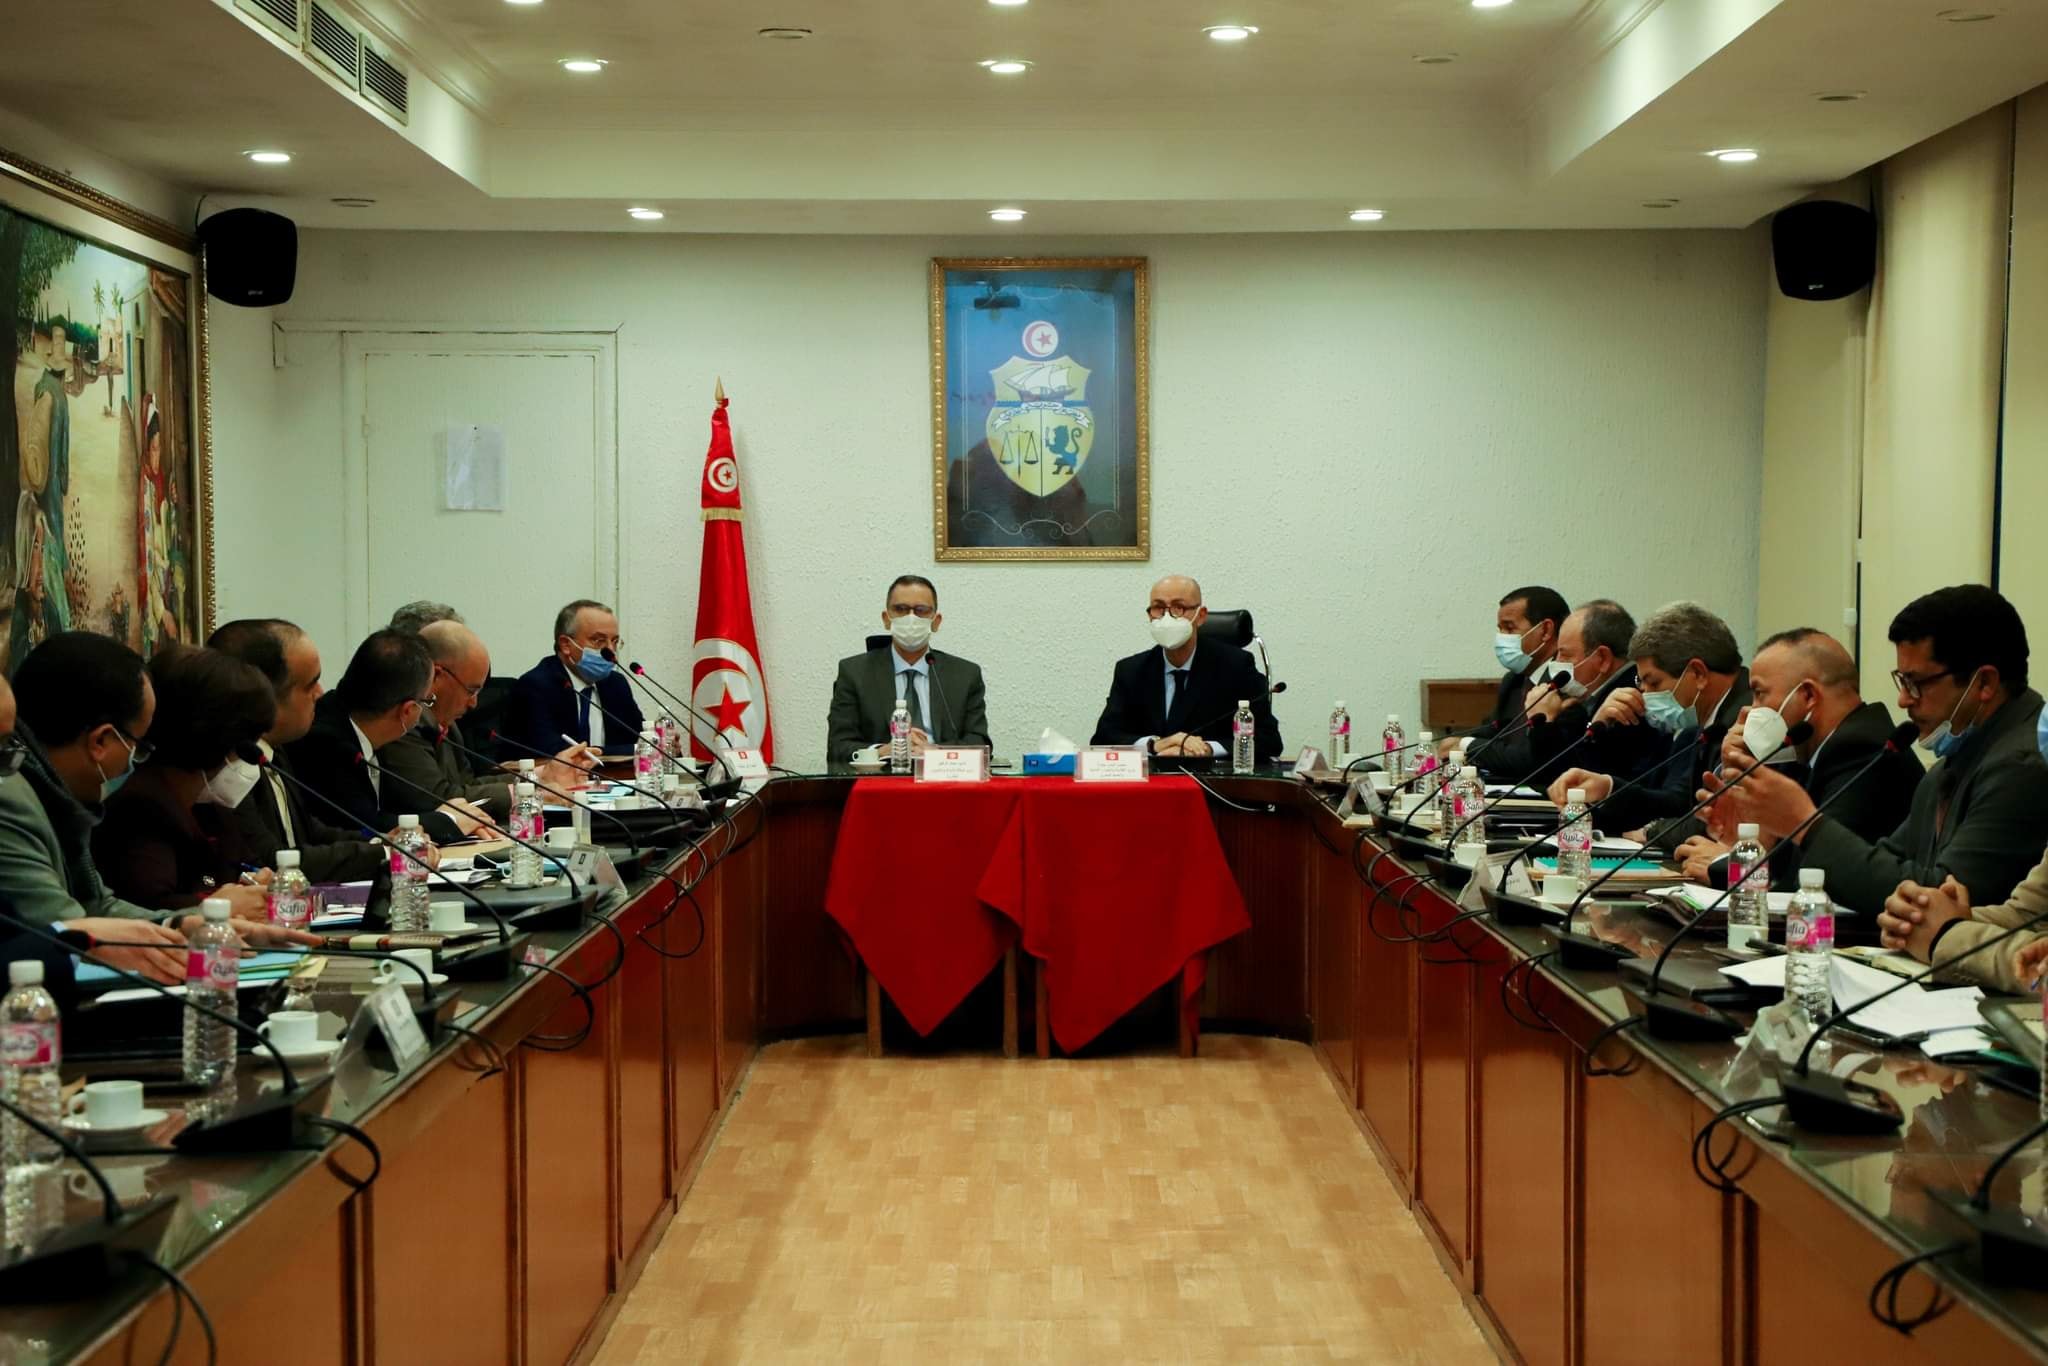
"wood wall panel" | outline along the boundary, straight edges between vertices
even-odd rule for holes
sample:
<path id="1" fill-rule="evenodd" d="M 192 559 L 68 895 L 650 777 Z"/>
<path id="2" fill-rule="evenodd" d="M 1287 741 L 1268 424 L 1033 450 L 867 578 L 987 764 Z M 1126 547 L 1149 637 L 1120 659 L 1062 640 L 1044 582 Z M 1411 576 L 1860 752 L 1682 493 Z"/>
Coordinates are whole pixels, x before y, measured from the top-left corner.
<path id="1" fill-rule="evenodd" d="M 621 1259 L 631 1257 L 668 1214 L 674 1165 L 669 1124 L 670 1111 L 666 982 L 666 962 L 631 934 L 647 923 L 650 913 L 637 908 L 622 919 L 630 950 L 611 994 L 618 1061 L 618 1227 L 614 1253 Z M 661 906 L 674 890 L 663 883 Z M 687 917 L 687 905 L 677 907 Z"/>
<path id="2" fill-rule="evenodd" d="M 670 1057 L 673 1071 L 669 1081 L 673 1146 L 669 1159 L 678 1176 L 678 1194 L 686 1187 L 680 1178 L 692 1165 L 712 1131 L 719 1102 L 717 1057 L 715 932 L 712 919 L 696 909 L 706 903 L 707 893 L 700 887 L 693 900 L 687 898 L 668 921 L 648 935 L 668 953 L 689 955 L 664 960 Z"/>
<path id="3" fill-rule="evenodd" d="M 721 1105 L 730 1098 L 758 1037 L 762 920 L 768 847 L 763 832 L 736 850 L 717 870 L 715 905 L 717 945 L 716 999 L 718 1090 Z"/>
<path id="4" fill-rule="evenodd" d="M 763 969 L 759 1024 L 764 1038 L 860 1027 L 864 1019 L 865 996 L 858 968 L 836 925 L 823 910 L 841 812 L 852 784 L 823 784 L 810 794 L 776 793 L 767 838 L 771 855 L 764 870 L 765 894 L 760 906 Z"/>
<path id="5" fill-rule="evenodd" d="M 1309 1039 L 1308 924 L 1312 866 L 1304 850 L 1305 820 L 1315 818 L 1290 799 L 1277 811 L 1238 812 L 1214 803 L 1210 806 L 1220 844 L 1251 916 L 1252 928 L 1211 950 L 1203 1015 L 1222 1021 L 1247 1024 L 1301 1040 Z"/>
<path id="6" fill-rule="evenodd" d="M 1417 945 L 1416 1076 L 1417 1147 L 1415 1173 L 1416 1200 L 1455 1259 L 1469 1268 L 1471 1203 L 1471 1009 L 1474 973 L 1451 944 Z M 1408 902 L 1422 909 L 1421 922 L 1424 932 L 1436 932 L 1457 912 L 1431 888 L 1415 893 Z"/>
<path id="7" fill-rule="evenodd" d="M 1318 846 L 1307 851 L 1313 867 L 1309 957 L 1312 1033 L 1317 1050 L 1340 1083 L 1340 1089 L 1354 1109 L 1360 1106 L 1358 1017 L 1359 999 L 1361 886 L 1347 860 Z"/>
<path id="8" fill-rule="evenodd" d="M 609 1033 L 601 1028 L 574 1050 L 554 1052 L 524 1046 L 517 1053 L 524 1141 L 521 1163 L 521 1206 L 523 1213 L 525 1347 L 528 1360 L 551 1363 L 568 1361 L 600 1311 L 612 1287 L 612 1128 Z M 550 1035 L 572 1034 L 582 1026 L 583 1008 L 572 998 L 551 1014 L 541 1032 Z M 616 982 L 594 992 L 601 1010 Z"/>
<path id="9" fill-rule="evenodd" d="M 1378 934 L 1395 935 L 1394 918 L 1385 906 L 1374 909 L 1374 891 L 1361 887 L 1359 899 L 1360 950 L 1359 957 L 1357 1030 L 1361 1108 L 1372 1132 L 1411 1193 L 1415 1182 L 1415 1089 L 1414 1028 L 1415 994 L 1418 970 L 1414 945 L 1381 939 Z"/>

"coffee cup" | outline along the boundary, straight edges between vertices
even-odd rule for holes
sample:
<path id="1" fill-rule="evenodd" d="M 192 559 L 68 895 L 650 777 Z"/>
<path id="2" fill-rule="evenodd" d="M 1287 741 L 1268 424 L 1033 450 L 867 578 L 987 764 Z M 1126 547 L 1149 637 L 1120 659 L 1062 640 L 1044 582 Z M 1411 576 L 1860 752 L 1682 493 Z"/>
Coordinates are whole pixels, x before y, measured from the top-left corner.
<path id="1" fill-rule="evenodd" d="M 431 901 L 429 905 L 429 921 L 428 928 L 431 932 L 446 933 L 460 931 L 468 922 L 467 916 L 468 904 L 459 900 L 443 899 Z"/>
<path id="2" fill-rule="evenodd" d="M 1544 879 L 1540 897 L 1543 902 L 1559 905 L 1568 905 L 1577 899 L 1581 891 L 1580 879 L 1570 875 L 1552 874 Z"/>
<path id="3" fill-rule="evenodd" d="M 272 1013 L 258 1025 L 258 1032 L 283 1052 L 302 1051 L 318 1042 L 318 1016 L 313 1011 L 278 1011 Z"/>
<path id="4" fill-rule="evenodd" d="M 134 1080 L 107 1080 L 90 1083 L 72 1097 L 67 1106 L 68 1113 L 75 1118 L 82 1114 L 87 1124 L 96 1129 L 117 1129 L 140 1125 L 143 1108 L 143 1084 Z"/>
<path id="5" fill-rule="evenodd" d="M 397 962 L 387 959 L 378 962 L 374 975 L 380 985 L 396 981 L 405 986 L 424 988 L 427 984 L 419 974 Z M 431 975 L 434 969 L 433 951 L 429 949 L 401 949 L 391 951 L 391 958 L 416 965 L 422 973 Z"/>
<path id="6" fill-rule="evenodd" d="M 576 848 L 578 841 L 576 832 L 573 827 L 561 827 L 548 830 L 545 834 L 543 842 L 545 848 L 555 851 L 570 851 Z"/>

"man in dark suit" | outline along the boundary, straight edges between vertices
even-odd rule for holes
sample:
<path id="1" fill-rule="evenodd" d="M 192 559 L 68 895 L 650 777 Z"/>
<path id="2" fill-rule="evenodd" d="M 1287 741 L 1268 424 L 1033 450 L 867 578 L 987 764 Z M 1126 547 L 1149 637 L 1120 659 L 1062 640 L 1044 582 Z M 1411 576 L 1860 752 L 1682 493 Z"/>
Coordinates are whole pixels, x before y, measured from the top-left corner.
<path id="1" fill-rule="evenodd" d="M 1494 656 L 1504 672 L 1492 711 L 1480 726 L 1459 739 L 1445 741 L 1439 748 L 1446 751 L 1461 743 L 1490 777 L 1502 781 L 1519 781 L 1529 775 L 1537 763 L 1528 728 L 1519 724 L 1534 699 L 1553 691 L 1544 685 L 1554 671 L 1549 667 L 1557 652 L 1569 607 L 1560 593 L 1548 587 L 1530 586 L 1513 589 L 1498 602 Z"/>
<path id="2" fill-rule="evenodd" d="M 1861 699 L 1856 662 L 1843 645 L 1818 629 L 1798 628 L 1769 637 L 1749 664 L 1753 701 L 1723 742 L 1721 770 L 1736 774 L 1756 762 L 1755 748 L 1770 753 L 1785 730 L 1803 723 L 1812 728 L 1807 738 L 1781 750 L 1767 762 L 1798 783 L 1816 804 L 1832 801 L 1830 815 L 1863 838 L 1876 841 L 1892 831 L 1905 819 L 1924 769 L 1909 752 L 1883 752 L 1895 725 L 1887 707 Z M 1726 888 L 1726 857 L 1735 831 L 1719 830 L 1684 840 L 1675 853 L 1688 878 Z M 1771 886 L 1781 891 L 1797 888 L 1799 846 L 1785 842 L 1772 850 Z M 1762 709 L 1775 714 L 1779 722 L 1744 725 Z M 1876 767 L 1859 778 L 1865 765 L 1875 759 Z M 1755 731 L 1754 747 L 1745 738 Z"/>
<path id="3" fill-rule="evenodd" d="M 828 763 L 847 763 L 858 748 L 888 742 L 890 721 L 899 701 L 909 709 L 913 755 L 932 743 L 966 746 L 990 746 L 982 672 L 977 664 L 930 648 L 930 638 L 942 625 L 934 586 L 927 578 L 905 574 L 892 581 L 881 617 L 892 638 L 891 645 L 840 660 L 828 715 Z"/>
<path id="4" fill-rule="evenodd" d="M 1648 727 L 1664 739 L 1661 745 L 1652 740 L 1654 775 L 1602 810 L 1602 829 L 1624 830 L 1669 852 L 1689 837 L 1706 831 L 1700 816 L 1682 816 L 1693 805 L 1701 774 L 1719 764 L 1722 744 L 1737 715 L 1751 700 L 1750 686 L 1734 636 L 1724 621 L 1694 602 L 1678 602 L 1658 610 L 1638 628 L 1627 649 L 1638 675 L 1638 686 L 1615 689 L 1594 718 L 1596 724 Z M 1562 807 L 1571 789 L 1581 789 L 1590 803 L 1604 800 L 1629 779 L 1577 765 L 1553 781 L 1547 794 Z"/>
<path id="5" fill-rule="evenodd" d="M 384 789 L 387 780 L 376 757 L 378 750 L 411 730 L 432 706 L 428 688 L 433 663 L 427 649 L 416 635 L 387 629 L 374 632 L 357 649 L 335 689 L 318 700 L 309 732 L 286 749 L 294 770 L 311 787 L 345 809 L 360 826 L 376 830 L 392 829 L 400 813 Z M 469 835 L 486 822 L 482 812 L 454 801 L 420 818 L 429 839 L 442 844 Z"/>
<path id="6" fill-rule="evenodd" d="M 242 619 L 218 627 L 207 645 L 256 668 L 271 685 L 278 706 L 275 724 L 258 743 L 266 757 L 266 767 L 256 790 L 232 811 L 233 821 L 251 863 L 274 868 L 277 849 L 297 849 L 304 874 L 317 884 L 373 879 L 385 871 L 387 855 L 383 847 L 335 823 L 332 812 L 313 808 L 279 771 L 296 775 L 283 751 L 312 729 L 316 705 L 323 695 L 321 658 L 313 641 L 295 624 L 279 619 Z"/>
<path id="7" fill-rule="evenodd" d="M 555 622 L 555 652 L 519 677 L 509 695 L 500 729 L 510 743 L 499 746 L 501 759 L 533 758 L 562 753 L 565 743 L 586 744 L 604 754 L 629 754 L 645 725 L 631 685 L 615 658 L 622 647 L 618 618 L 608 606 L 592 600 L 577 600 L 560 609 Z"/>
<path id="8" fill-rule="evenodd" d="M 1609 727 L 1588 736 L 1589 723 L 1618 689 L 1637 687 L 1636 671 L 1627 653 L 1636 628 L 1632 615 L 1611 599 L 1595 599 L 1579 606 L 1565 620 L 1549 671 L 1568 674 L 1566 683 L 1529 702 L 1528 748 L 1532 765 L 1523 778 L 1547 786 L 1568 757 L 1585 769 L 1626 778 L 1641 771 L 1651 750 L 1663 751 L 1644 726 Z M 1480 751 L 1480 766 L 1487 767 L 1487 751 Z"/>
<path id="9" fill-rule="evenodd" d="M 1267 681 L 1258 671 L 1249 653 L 1233 645 L 1211 642 L 1203 649 L 1197 633 L 1208 616 L 1199 584 L 1188 576 L 1171 575 L 1153 584 L 1147 608 L 1154 648 L 1119 660 L 1114 669 L 1111 688 L 1091 741 L 1095 745 L 1144 746 L 1161 757 L 1228 757 L 1236 703 L 1248 701 L 1256 723 L 1254 750 L 1257 762 L 1268 762 L 1278 757 L 1283 744 L 1272 711 Z"/>
<path id="10" fill-rule="evenodd" d="M 1866 914 L 1886 913 L 1878 925 L 1888 946 L 1907 950 L 1923 960 L 1950 925 L 1970 920 L 1969 907 L 2001 904 L 2032 869 L 2048 839 L 2048 767 L 2037 746 L 2042 697 L 2027 685 L 2028 648 L 2024 625 L 2010 603 L 1988 586 L 1960 584 L 1909 602 L 1890 623 L 1900 705 L 1922 734 L 1918 743 L 1939 757 L 1916 786 L 1907 818 L 1889 834 L 1873 841 L 1846 828 L 1830 809 L 1798 836 L 1802 866 L 1824 869 L 1827 892 L 1837 903 Z M 1782 840 L 1815 811 L 1815 802 L 1798 784 L 1773 772 L 1757 772 L 1716 803 L 1718 820 L 1758 823 L 1765 834 Z M 1906 904 L 1912 916 L 1900 920 L 1887 911 L 1887 897 Z M 1705 789 L 1720 792 L 1722 783 L 1710 775 Z M 1982 932 L 1980 921 L 1964 937 Z"/>

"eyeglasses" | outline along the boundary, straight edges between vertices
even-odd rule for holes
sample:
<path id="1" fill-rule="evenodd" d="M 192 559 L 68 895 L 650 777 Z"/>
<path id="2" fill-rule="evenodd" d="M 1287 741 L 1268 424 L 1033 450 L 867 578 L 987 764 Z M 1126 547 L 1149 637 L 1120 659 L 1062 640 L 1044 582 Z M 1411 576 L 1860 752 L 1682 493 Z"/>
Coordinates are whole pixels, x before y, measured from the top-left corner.
<path id="1" fill-rule="evenodd" d="M 1189 604 L 1176 601 L 1167 603 L 1152 602 L 1146 609 L 1148 617 L 1153 620 L 1157 620 L 1166 615 L 1170 615 L 1176 618 L 1184 618 L 1202 609 L 1202 603 Z"/>
<path id="2" fill-rule="evenodd" d="M 428 696 L 414 699 L 415 703 L 425 711 L 432 712 L 436 705 L 434 697 Z"/>
<path id="3" fill-rule="evenodd" d="M 433 667 L 437 673 L 443 674 L 453 681 L 465 692 L 472 703 L 476 702 L 480 695 L 483 685 L 472 686 L 468 684 L 443 665 L 437 664 Z"/>
<path id="4" fill-rule="evenodd" d="M 11 776 L 19 774 L 24 765 L 28 755 L 27 745 L 17 736 L 9 736 L 4 742 L 0 742 L 0 775 Z"/>
<path id="5" fill-rule="evenodd" d="M 120 727 L 116 725 L 111 727 L 129 750 L 132 764 L 139 765 L 148 763 L 155 753 L 155 746 L 150 742 L 132 737 Z"/>
<path id="6" fill-rule="evenodd" d="M 888 604 L 885 610 L 891 617 L 898 618 L 913 614 L 920 618 L 931 618 L 936 612 L 935 606 L 926 605 Z"/>
<path id="7" fill-rule="evenodd" d="M 1954 677 L 1954 670 L 1945 669 L 1940 671 L 1917 677 L 1898 670 L 1892 671 L 1890 676 L 1901 694 L 1913 702 L 1919 700 L 1926 685 L 1945 677 Z"/>

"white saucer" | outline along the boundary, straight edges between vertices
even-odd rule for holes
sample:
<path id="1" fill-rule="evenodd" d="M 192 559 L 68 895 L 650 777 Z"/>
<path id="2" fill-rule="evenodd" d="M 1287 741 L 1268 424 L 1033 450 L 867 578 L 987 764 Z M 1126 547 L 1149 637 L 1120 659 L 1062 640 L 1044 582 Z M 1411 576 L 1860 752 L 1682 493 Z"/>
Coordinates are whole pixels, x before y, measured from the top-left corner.
<path id="1" fill-rule="evenodd" d="M 877 761 L 875 762 L 853 762 L 849 766 L 857 772 L 883 772 L 887 766 L 886 762 Z"/>
<path id="2" fill-rule="evenodd" d="M 288 1048 L 281 1044 L 277 1046 L 285 1061 L 290 1064 L 313 1063 L 324 1061 L 332 1057 L 342 1046 L 342 1040 L 321 1040 L 300 1048 Z M 252 1056 L 259 1064 L 275 1066 L 276 1058 L 266 1049 L 253 1049 Z"/>
<path id="3" fill-rule="evenodd" d="M 424 933 L 447 935 L 456 935 L 476 932 L 480 929 L 479 925 L 473 922 L 464 922 L 459 925 L 445 929 L 427 929 Z"/>
<path id="4" fill-rule="evenodd" d="M 168 1112 L 156 1109 L 146 1108 L 139 1111 L 133 1122 L 116 1126 L 97 1127 L 91 1124 L 83 1115 L 65 1116 L 62 1120 L 62 1127 L 75 1134 L 108 1136 L 132 1134 L 161 1123 L 168 1118 Z"/>

